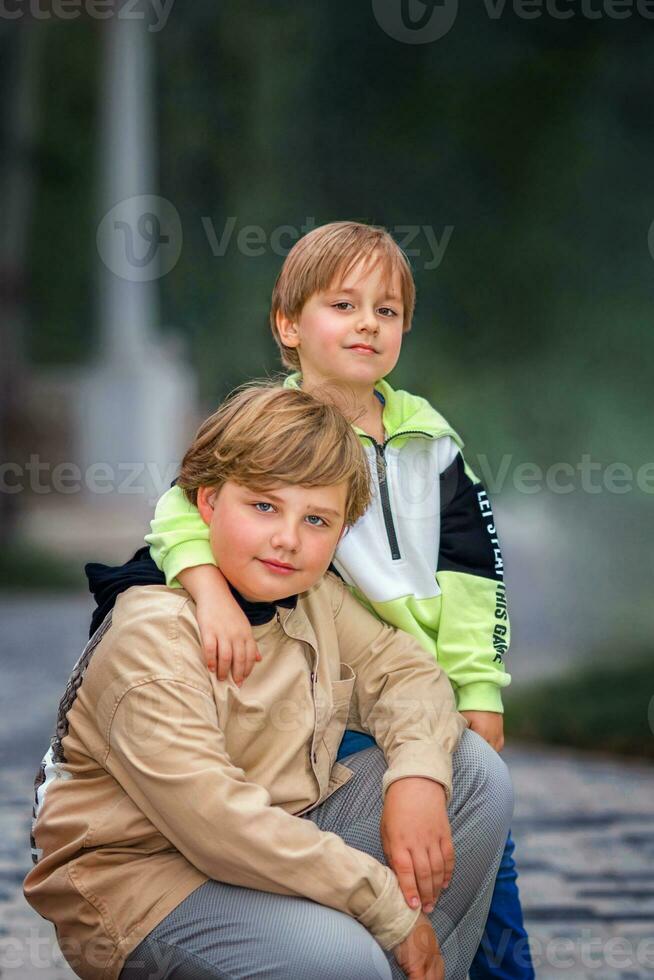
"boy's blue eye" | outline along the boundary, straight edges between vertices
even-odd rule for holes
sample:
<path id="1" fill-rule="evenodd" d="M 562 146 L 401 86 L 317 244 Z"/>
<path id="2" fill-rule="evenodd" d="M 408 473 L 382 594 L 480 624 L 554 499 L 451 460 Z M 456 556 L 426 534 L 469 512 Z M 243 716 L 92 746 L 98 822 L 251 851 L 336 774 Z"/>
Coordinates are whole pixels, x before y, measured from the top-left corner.
<path id="1" fill-rule="evenodd" d="M 307 520 L 315 526 L 328 526 L 327 522 L 323 518 L 318 515 L 308 515 Z M 319 521 L 321 524 L 314 524 L 313 521 Z"/>
<path id="2" fill-rule="evenodd" d="M 272 504 L 268 502 L 256 502 L 253 506 L 256 508 L 267 508 L 274 509 Z M 259 512 L 265 513 L 269 513 L 269 510 L 262 510 Z"/>

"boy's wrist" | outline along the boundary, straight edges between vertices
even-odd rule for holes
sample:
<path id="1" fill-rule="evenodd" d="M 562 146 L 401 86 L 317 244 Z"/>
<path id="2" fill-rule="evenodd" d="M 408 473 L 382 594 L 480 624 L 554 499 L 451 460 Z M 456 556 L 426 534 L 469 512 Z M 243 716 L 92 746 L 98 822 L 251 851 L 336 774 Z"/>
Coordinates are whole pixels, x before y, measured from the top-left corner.
<path id="1" fill-rule="evenodd" d="M 458 711 L 483 711 L 504 713 L 504 708 L 502 702 L 501 689 L 498 685 L 485 681 L 479 681 L 462 686 L 455 689 Z"/>
<path id="2" fill-rule="evenodd" d="M 179 577 L 180 573 L 198 566 L 217 566 L 212 554 L 208 541 L 195 540 L 185 542 L 170 548 L 162 564 L 168 586 L 172 588 L 185 588 Z"/>
<path id="3" fill-rule="evenodd" d="M 231 593 L 224 577 L 216 565 L 205 563 L 182 569 L 178 574 L 178 578 L 182 587 L 188 592 L 196 603 L 203 601 L 205 597 L 212 601 L 224 594 L 232 599 Z"/>

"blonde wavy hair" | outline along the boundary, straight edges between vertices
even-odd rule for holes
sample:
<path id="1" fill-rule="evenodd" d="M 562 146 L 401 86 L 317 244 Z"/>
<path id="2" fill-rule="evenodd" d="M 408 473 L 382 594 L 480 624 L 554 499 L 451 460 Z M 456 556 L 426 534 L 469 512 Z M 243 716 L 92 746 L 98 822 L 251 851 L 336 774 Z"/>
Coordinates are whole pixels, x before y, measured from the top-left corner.
<path id="1" fill-rule="evenodd" d="M 371 493 L 369 470 L 361 444 L 345 414 L 351 407 L 343 403 L 339 407 L 336 392 L 321 389 L 319 398 L 298 389 L 284 388 L 273 382 L 254 382 L 240 387 L 228 397 L 218 410 L 202 423 L 192 444 L 184 456 L 177 482 L 191 503 L 197 504 L 197 490 L 204 485 L 217 488 L 229 480 L 255 490 L 270 490 L 282 484 L 309 486 L 328 486 L 344 482 L 348 485 L 345 519 L 346 525 L 352 525 L 362 516 L 370 503 Z"/>

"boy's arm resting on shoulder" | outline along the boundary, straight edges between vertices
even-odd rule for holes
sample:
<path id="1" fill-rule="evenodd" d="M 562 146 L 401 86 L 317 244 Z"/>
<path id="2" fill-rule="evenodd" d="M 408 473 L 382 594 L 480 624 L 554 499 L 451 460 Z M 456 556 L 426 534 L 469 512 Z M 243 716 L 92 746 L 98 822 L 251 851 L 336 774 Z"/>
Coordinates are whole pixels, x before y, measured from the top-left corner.
<path id="1" fill-rule="evenodd" d="M 340 589 L 341 599 L 335 614 L 341 660 L 350 665 L 356 674 L 353 702 L 348 723 L 371 733 L 386 756 L 388 768 L 383 778 L 383 793 L 396 780 L 411 776 L 425 777 L 442 783 L 449 801 L 452 784 L 452 756 L 467 722 L 457 711 L 453 691 L 446 674 L 416 639 L 381 622 L 352 596 L 343 583 L 334 586 Z"/>
<path id="2" fill-rule="evenodd" d="M 145 540 L 150 546 L 150 553 L 157 566 L 165 573 L 167 586 L 180 589 L 181 585 L 177 577 L 180 571 L 200 565 L 216 565 L 209 543 L 209 528 L 200 515 L 198 510 L 186 497 L 182 489 L 175 485 L 168 490 L 158 501 L 151 525 L 151 533 L 145 536 Z"/>
<path id="3" fill-rule="evenodd" d="M 208 679 L 198 669 L 197 633 L 184 624 L 175 640 L 175 657 L 185 661 L 185 647 L 192 646 L 191 668 L 185 676 L 163 676 L 135 685 L 123 695 L 113 714 L 107 738 L 105 766 L 147 818 L 191 864 L 212 879 L 259 890 L 308 898 L 357 918 L 387 950 L 393 948 L 412 931 L 418 914 L 407 906 L 393 872 L 366 853 L 348 846 L 337 834 L 321 831 L 312 821 L 293 816 L 278 806 L 273 806 L 267 789 L 253 782 L 230 760 Z M 174 642 L 162 630 L 161 645 Z"/>
<path id="4" fill-rule="evenodd" d="M 503 712 L 501 689 L 509 684 L 511 679 L 505 668 L 504 657 L 509 647 L 510 631 L 502 555 L 490 500 L 484 486 L 465 462 L 459 449 L 450 437 L 443 437 L 441 456 L 445 464 L 440 476 L 441 527 L 436 579 L 441 590 L 441 612 L 436 642 L 438 659 L 455 687 L 459 711 Z"/>
<path id="5" fill-rule="evenodd" d="M 219 680 L 225 680 L 231 670 L 234 681 L 239 685 L 250 674 L 256 661 L 261 659 L 248 620 L 234 599 L 225 578 L 217 567 L 210 545 L 209 528 L 196 507 L 187 498 L 181 488 L 174 486 L 159 499 L 151 525 L 152 533 L 145 536 L 152 558 L 165 575 L 168 587 L 182 587 L 190 593 L 196 604 L 205 657 L 209 671 L 216 671 Z"/>
<path id="6" fill-rule="evenodd" d="M 256 662 L 262 660 L 249 621 L 232 595 L 228 582 L 217 567 L 205 564 L 186 568 L 176 573 L 183 587 L 195 601 L 197 618 L 206 662 L 210 671 L 216 673 L 219 680 L 226 680 L 231 670 L 234 681 L 240 686 L 244 680 L 251 672 Z"/>

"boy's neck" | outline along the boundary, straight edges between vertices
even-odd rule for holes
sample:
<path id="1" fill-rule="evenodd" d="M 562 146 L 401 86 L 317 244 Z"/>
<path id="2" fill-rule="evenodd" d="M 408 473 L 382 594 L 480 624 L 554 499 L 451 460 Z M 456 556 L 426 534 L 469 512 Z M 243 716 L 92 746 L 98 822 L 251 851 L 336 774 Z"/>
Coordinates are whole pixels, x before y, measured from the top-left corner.
<path id="1" fill-rule="evenodd" d="M 265 601 L 256 600 L 247 598 L 241 593 L 227 580 L 226 580 L 230 590 L 235 600 L 248 619 L 251 625 L 260 625 L 272 619 L 275 614 L 277 605 L 292 609 L 296 606 L 298 597 L 297 594 L 275 600 Z"/>
<path id="2" fill-rule="evenodd" d="M 383 413 L 383 406 L 376 394 L 374 385 L 357 386 L 349 382 L 340 382 L 336 379 L 315 378 L 302 373 L 302 388 L 309 393 L 314 389 L 326 384 L 337 391 L 341 391 L 348 398 L 355 398 L 358 411 L 355 425 L 371 436 L 379 443 L 383 443 L 385 439 L 385 433 L 382 419 Z"/>

